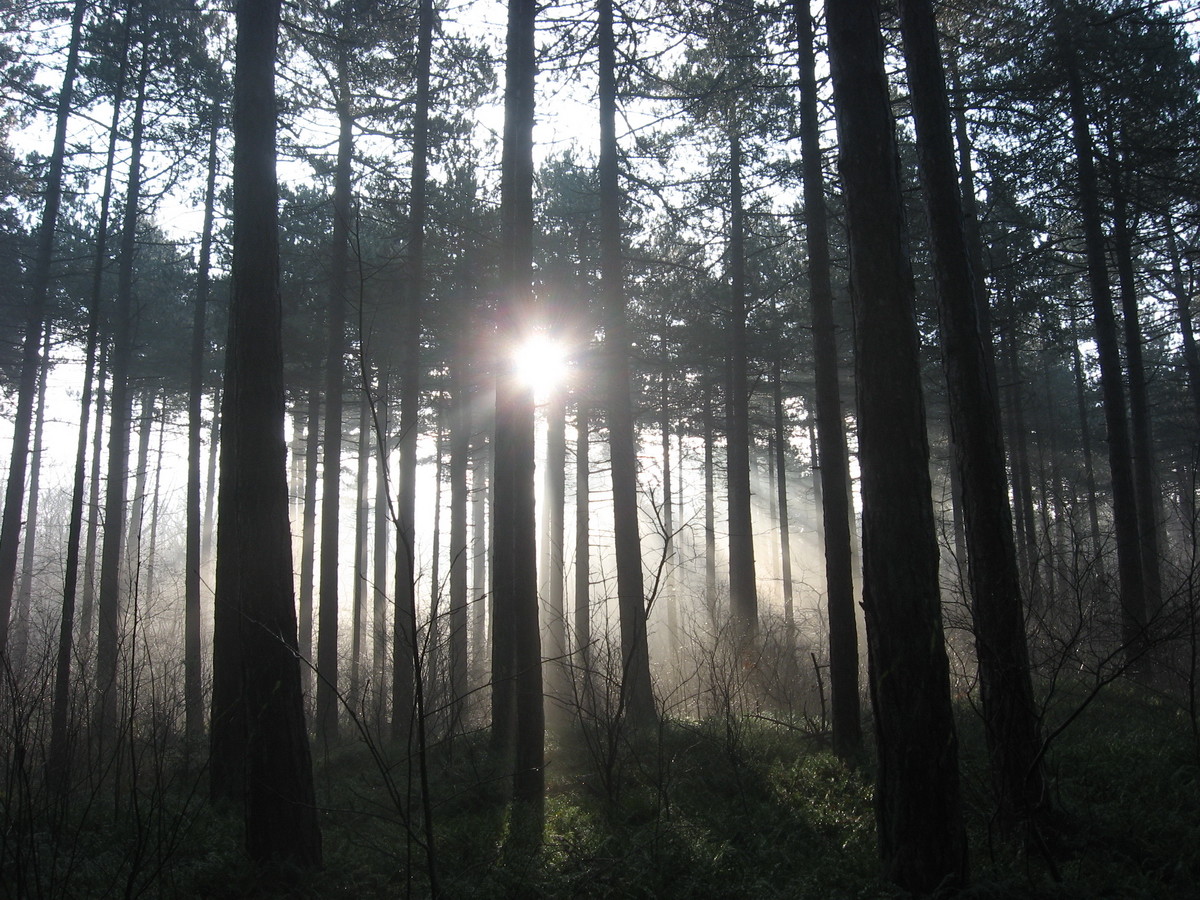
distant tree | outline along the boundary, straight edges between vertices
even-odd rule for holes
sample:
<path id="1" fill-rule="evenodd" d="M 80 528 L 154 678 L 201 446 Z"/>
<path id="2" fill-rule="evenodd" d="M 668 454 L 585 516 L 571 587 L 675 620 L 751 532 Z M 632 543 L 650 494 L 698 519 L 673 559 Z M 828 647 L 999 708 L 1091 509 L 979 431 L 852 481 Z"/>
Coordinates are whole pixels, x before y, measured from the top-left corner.
<path id="1" fill-rule="evenodd" d="M 67 128 L 72 113 L 84 14 L 88 6 L 84 0 L 76 0 L 72 13 L 70 42 L 61 86 L 57 98 L 54 136 L 50 155 L 31 283 L 31 293 L 24 329 L 13 439 L 0 531 L 0 657 L 5 656 L 9 632 L 9 621 L 17 573 L 18 548 L 21 531 L 34 404 L 42 362 L 39 353 L 42 344 L 59 212 L 62 201 Z"/>

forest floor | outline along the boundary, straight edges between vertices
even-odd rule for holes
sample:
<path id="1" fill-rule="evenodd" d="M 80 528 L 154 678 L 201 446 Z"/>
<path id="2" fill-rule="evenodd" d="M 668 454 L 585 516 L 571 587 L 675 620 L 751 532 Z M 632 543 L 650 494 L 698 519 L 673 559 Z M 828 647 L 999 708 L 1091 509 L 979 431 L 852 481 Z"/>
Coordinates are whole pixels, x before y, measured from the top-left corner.
<path id="1" fill-rule="evenodd" d="M 878 878 L 869 764 L 857 772 L 841 765 L 811 729 L 752 715 L 664 724 L 655 735 L 606 742 L 598 732 L 575 732 L 548 746 L 546 828 L 540 853 L 516 849 L 507 832 L 507 783 L 490 769 L 485 733 L 468 735 L 429 753 L 433 861 L 441 896 L 456 898 L 875 898 L 903 896 Z M 418 816 L 409 832 L 399 811 L 413 799 L 408 768 L 392 768 L 364 742 L 316 755 L 317 796 L 322 809 L 325 868 L 316 874 L 277 872 L 266 878 L 243 861 L 238 818 L 202 803 L 203 778 L 156 779 L 157 788 L 116 809 L 97 792 L 83 820 L 56 844 L 31 845 L 14 863 L 14 822 L 8 822 L 0 896 L 237 898 L 242 897 L 367 898 L 428 896 L 430 860 Z M 972 885 L 960 896 L 980 898 L 1200 898 L 1200 753 L 1191 718 L 1178 705 L 1112 685 L 1054 740 L 1047 758 L 1061 824 L 1054 832 L 1005 838 L 993 829 L 981 726 L 968 706 L 960 711 L 961 769 L 971 848 Z"/>

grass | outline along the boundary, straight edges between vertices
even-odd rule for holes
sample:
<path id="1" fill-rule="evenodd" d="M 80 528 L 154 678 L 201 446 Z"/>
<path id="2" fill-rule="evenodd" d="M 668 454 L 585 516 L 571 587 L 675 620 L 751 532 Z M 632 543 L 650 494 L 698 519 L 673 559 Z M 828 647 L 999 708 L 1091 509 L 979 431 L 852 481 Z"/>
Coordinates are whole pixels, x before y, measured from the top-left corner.
<path id="1" fill-rule="evenodd" d="M 439 878 L 444 896 L 454 898 L 888 898 L 902 896 L 878 878 L 869 772 L 847 770 L 807 731 L 750 717 L 738 721 L 667 722 L 658 734 L 624 745 L 609 781 L 579 732 L 548 745 L 546 828 L 541 852 L 532 854 L 506 849 L 507 787 L 490 767 L 485 734 L 469 735 L 433 753 L 432 788 Z M 1002 838 L 991 831 L 982 734 L 969 709 L 960 721 L 964 793 L 972 852 L 973 883 L 963 896 L 978 898 L 1184 898 L 1200 896 L 1200 772 L 1188 722 L 1175 708 L 1126 687 L 1110 687 L 1056 742 L 1048 756 L 1062 826 L 1036 842 Z M 64 839 L 78 859 L 68 875 L 38 882 L 48 897 L 141 896 L 191 898 L 290 897 L 332 898 L 421 897 L 428 893 L 424 853 L 406 828 L 377 768 L 361 743 L 316 756 L 326 865 L 321 873 L 258 872 L 242 859 L 238 820 L 195 799 L 162 817 L 185 830 L 166 860 L 149 855 L 134 872 L 129 850 L 137 829 L 98 802 Z M 0 896 L 34 896 L 34 882 L 13 877 L 10 837 L 0 873 Z M 56 848 L 39 836 L 43 872 Z M 389 776 L 402 787 L 406 773 L 393 769 Z"/>

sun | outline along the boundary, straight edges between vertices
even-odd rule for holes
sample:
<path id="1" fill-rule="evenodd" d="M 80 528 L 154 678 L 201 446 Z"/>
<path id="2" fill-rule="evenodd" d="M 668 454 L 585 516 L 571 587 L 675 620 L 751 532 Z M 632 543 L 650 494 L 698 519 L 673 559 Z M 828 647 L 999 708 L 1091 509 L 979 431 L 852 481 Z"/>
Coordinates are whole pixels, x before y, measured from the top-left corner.
<path id="1" fill-rule="evenodd" d="M 516 376 L 521 384 L 532 389 L 539 397 L 564 384 L 569 371 L 569 355 L 566 347 L 562 342 L 543 332 L 534 332 L 515 348 L 513 355 Z"/>

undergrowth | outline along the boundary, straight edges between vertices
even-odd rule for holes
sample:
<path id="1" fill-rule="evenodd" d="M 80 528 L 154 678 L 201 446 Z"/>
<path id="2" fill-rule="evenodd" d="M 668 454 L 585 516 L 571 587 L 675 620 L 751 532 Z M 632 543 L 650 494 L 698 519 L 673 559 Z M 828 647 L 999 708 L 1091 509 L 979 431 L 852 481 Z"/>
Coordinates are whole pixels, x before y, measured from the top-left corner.
<path id="1" fill-rule="evenodd" d="M 505 850 L 507 785 L 490 764 L 485 733 L 472 734 L 432 749 L 432 790 L 439 882 L 449 898 L 888 898 L 902 896 L 878 879 L 869 768 L 851 771 L 833 757 L 809 727 L 749 717 L 736 721 L 668 722 L 657 731 L 622 743 L 619 764 L 606 770 L 579 731 L 556 738 L 548 746 L 546 828 L 540 854 Z M 1054 825 L 1034 835 L 999 835 L 991 822 L 982 733 L 970 709 L 960 710 L 961 767 L 972 854 L 972 885 L 962 896 L 977 898 L 1195 898 L 1200 880 L 1200 777 L 1189 724 L 1169 702 L 1146 701 L 1144 693 L 1114 685 L 1057 738 L 1047 755 L 1057 813 Z M 149 857 L 131 871 L 132 825 L 100 796 L 52 839 L 47 831 L 36 836 L 41 875 L 15 879 L 12 837 L 18 827 L 10 797 L 0 797 L 6 846 L 0 888 L 2 896 L 236 898 L 245 897 L 368 898 L 427 896 L 428 884 L 417 822 L 407 822 L 386 779 L 407 799 L 407 769 L 384 756 L 385 771 L 360 743 L 316 756 L 326 867 L 317 873 L 255 871 L 242 857 L 237 817 L 199 801 L 164 800 L 163 818 L 183 831 L 167 859 Z"/>

